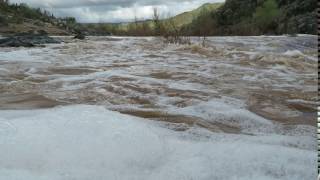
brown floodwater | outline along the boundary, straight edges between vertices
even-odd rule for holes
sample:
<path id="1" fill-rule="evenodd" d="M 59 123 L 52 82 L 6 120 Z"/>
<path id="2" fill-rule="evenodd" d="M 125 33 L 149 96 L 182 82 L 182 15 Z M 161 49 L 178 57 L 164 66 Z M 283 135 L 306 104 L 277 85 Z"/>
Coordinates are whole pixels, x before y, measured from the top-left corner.
<path id="1" fill-rule="evenodd" d="M 259 37 L 212 37 L 207 40 L 205 48 L 197 38 L 192 39 L 192 45 L 182 45 L 164 44 L 160 38 L 147 37 L 143 38 L 123 37 L 90 37 L 84 41 L 73 40 L 68 37 L 59 37 L 65 40 L 63 44 L 34 48 L 0 48 L 0 109 L 34 109 L 76 104 L 87 104 L 102 105 L 109 109 L 152 120 L 176 124 L 173 129 L 178 130 L 185 130 L 193 126 L 203 127 L 215 132 L 240 133 L 251 133 L 253 126 L 258 127 L 266 125 L 260 122 L 255 125 L 255 120 L 260 118 L 287 129 L 294 128 L 298 125 L 307 125 L 316 126 L 317 86 L 317 36 L 302 35 L 297 37 L 288 37 L 284 36 L 274 37 L 263 36 Z"/>

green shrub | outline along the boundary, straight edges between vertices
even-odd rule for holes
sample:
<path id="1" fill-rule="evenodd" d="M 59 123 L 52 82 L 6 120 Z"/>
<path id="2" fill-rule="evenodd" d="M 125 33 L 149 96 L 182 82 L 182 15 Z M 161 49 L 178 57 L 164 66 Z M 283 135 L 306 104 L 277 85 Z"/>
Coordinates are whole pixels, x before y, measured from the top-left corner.
<path id="1" fill-rule="evenodd" d="M 264 2 L 262 6 L 259 6 L 253 16 L 255 22 L 259 29 L 263 32 L 269 31 L 269 30 L 273 28 L 270 26 L 276 26 L 277 18 L 279 17 L 280 13 L 277 3 L 275 0 L 268 0 Z"/>

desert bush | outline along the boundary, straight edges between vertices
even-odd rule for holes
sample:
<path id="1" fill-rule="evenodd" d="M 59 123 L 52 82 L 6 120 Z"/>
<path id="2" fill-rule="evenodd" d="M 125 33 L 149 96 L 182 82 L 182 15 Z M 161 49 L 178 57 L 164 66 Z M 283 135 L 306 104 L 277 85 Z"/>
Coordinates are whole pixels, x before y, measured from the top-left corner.
<path id="1" fill-rule="evenodd" d="M 153 16 L 154 30 L 154 35 L 163 37 L 165 43 L 172 44 L 191 44 L 191 41 L 189 36 L 183 36 L 181 29 L 179 28 L 174 20 L 169 18 L 168 17 L 166 21 L 160 21 L 160 18 L 158 10 L 155 7 Z"/>

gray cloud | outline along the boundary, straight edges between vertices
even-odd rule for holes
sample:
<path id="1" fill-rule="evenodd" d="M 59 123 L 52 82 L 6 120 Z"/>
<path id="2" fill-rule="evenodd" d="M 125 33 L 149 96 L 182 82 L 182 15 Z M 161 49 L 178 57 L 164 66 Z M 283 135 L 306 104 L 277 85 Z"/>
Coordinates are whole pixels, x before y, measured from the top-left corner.
<path id="1" fill-rule="evenodd" d="M 133 19 L 135 15 L 140 19 L 146 19 L 151 17 L 152 13 L 152 8 L 157 7 L 162 14 L 166 14 L 175 15 L 182 12 L 191 10 L 199 6 L 204 3 L 209 2 L 222 2 L 225 0 L 40 0 L 11 0 L 11 2 L 22 3 L 26 3 L 33 7 L 38 7 L 43 8 L 52 12 L 57 16 L 72 16 L 76 17 L 78 21 L 83 22 L 108 22 L 129 21 Z"/>
<path id="2" fill-rule="evenodd" d="M 12 2 L 24 2 L 30 4 L 30 5 L 45 8 L 74 8 L 79 7 L 100 6 L 109 6 L 126 7 L 130 7 L 136 4 L 137 5 L 147 6 L 150 5 L 158 5 L 170 3 L 175 3 L 188 2 L 197 1 L 195 0 L 41 0 L 43 1 L 35 0 L 12 0 Z"/>

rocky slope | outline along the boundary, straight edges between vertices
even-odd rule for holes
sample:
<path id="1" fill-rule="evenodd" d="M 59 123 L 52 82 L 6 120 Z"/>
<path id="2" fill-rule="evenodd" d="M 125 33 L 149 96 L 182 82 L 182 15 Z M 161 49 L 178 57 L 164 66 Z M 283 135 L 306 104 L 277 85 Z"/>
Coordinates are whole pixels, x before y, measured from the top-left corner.
<path id="1" fill-rule="evenodd" d="M 71 33 L 75 22 L 74 18 L 56 18 L 50 13 L 46 11 L 39 8 L 32 8 L 25 4 L 11 4 L 7 1 L 0 0 L 0 34 L 13 34 L 32 31 L 45 31 L 51 35 L 67 35 Z"/>

